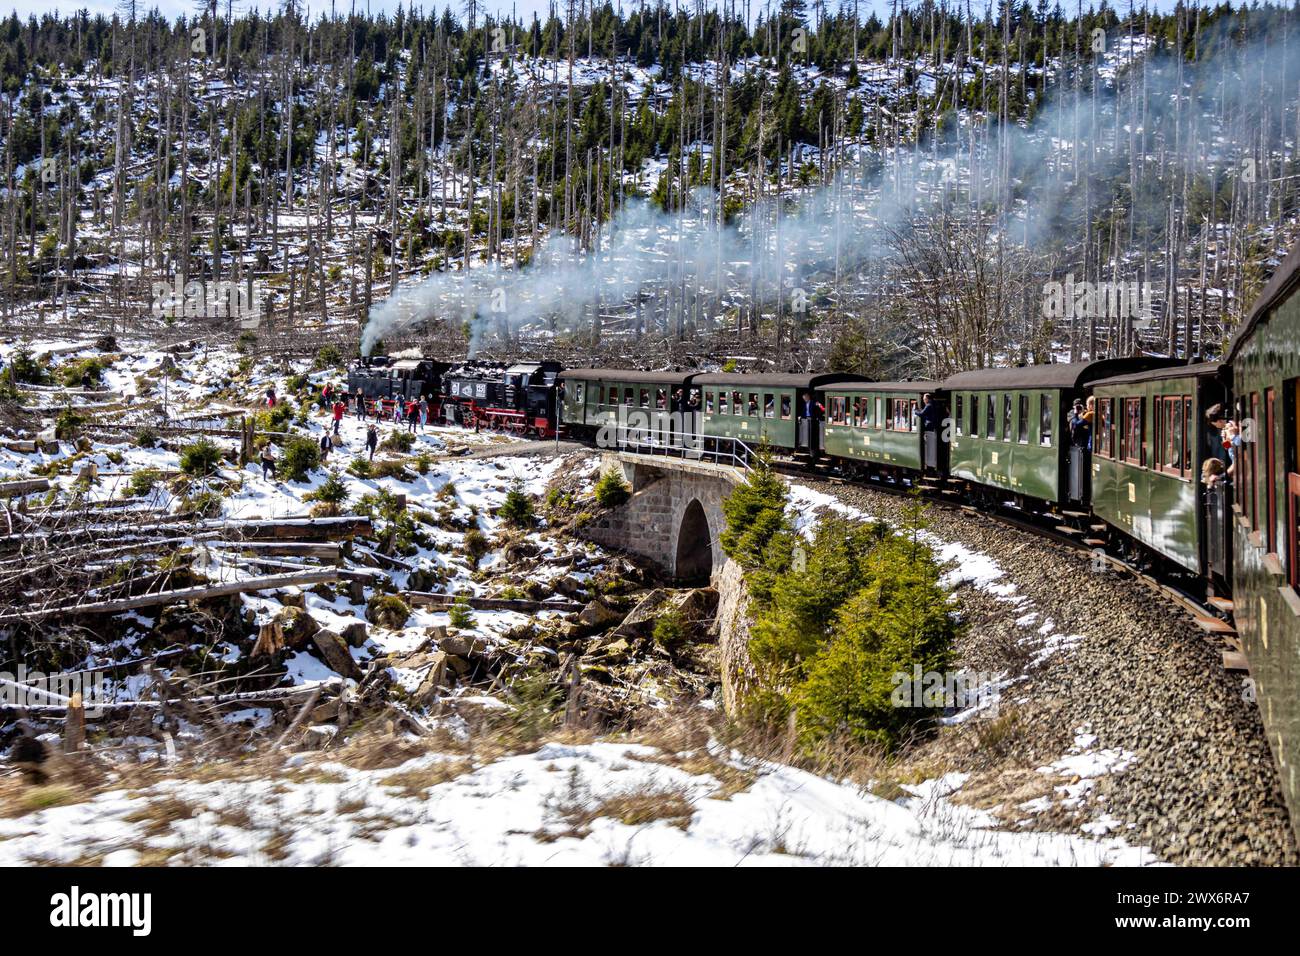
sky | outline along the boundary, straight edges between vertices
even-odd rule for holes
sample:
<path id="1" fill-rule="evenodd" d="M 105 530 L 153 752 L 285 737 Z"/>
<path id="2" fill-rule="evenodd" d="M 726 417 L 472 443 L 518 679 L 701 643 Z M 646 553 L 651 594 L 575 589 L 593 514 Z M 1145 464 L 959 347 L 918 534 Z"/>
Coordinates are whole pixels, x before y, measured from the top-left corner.
<path id="1" fill-rule="evenodd" d="M 0 0 L 0 9 L 5 17 L 13 9 L 24 19 L 31 13 L 41 15 L 54 9 L 66 14 L 84 8 L 93 13 L 111 13 L 119 4 L 109 0 Z M 549 8 L 549 0 L 481 0 L 482 10 L 508 12 L 513 8 L 517 15 L 529 19 L 533 11 L 544 17 Z M 141 9 L 158 8 L 171 18 L 193 12 L 199 0 L 137 0 Z M 396 10 L 399 5 L 410 6 L 409 0 L 355 0 L 358 10 L 364 10 L 368 4 L 372 13 Z M 865 18 L 873 10 L 884 18 L 892 6 L 894 0 L 858 0 L 859 14 Z M 460 16 L 464 0 L 420 0 L 419 5 L 426 9 L 435 8 L 440 11 L 448 5 Z M 258 5 L 265 10 L 278 7 L 280 3 L 263 0 L 236 0 L 235 10 L 246 10 Z M 314 13 L 329 8 L 331 0 L 301 0 L 304 7 Z M 1175 0 L 1151 0 L 1152 9 L 1166 9 L 1174 6 Z M 339 12 L 348 9 L 354 0 L 333 0 Z M 756 14 L 769 0 L 750 0 L 751 8 Z M 1128 0 L 1111 0 L 1111 5 L 1123 11 L 1128 9 Z M 638 0 L 621 0 L 625 10 L 635 9 Z M 1074 0 L 1062 0 L 1062 8 L 1073 8 Z M 974 0 L 971 8 L 982 9 L 984 2 Z M 834 9 L 838 0 L 826 0 L 828 8 Z M 562 11 L 568 0 L 557 0 Z M 680 0 L 693 7 L 697 0 Z M 226 0 L 218 0 L 223 11 Z M 1085 6 L 1092 6 L 1092 0 L 1085 0 Z M 711 6 L 716 0 L 704 0 Z M 847 7 L 853 0 L 843 0 Z M 808 7 L 811 12 L 813 4 L 810 0 Z"/>

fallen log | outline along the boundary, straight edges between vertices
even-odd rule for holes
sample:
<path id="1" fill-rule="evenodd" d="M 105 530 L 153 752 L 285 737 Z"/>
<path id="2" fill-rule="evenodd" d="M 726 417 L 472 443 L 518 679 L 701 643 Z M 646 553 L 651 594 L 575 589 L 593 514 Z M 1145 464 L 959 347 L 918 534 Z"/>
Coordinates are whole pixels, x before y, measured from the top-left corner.
<path id="1" fill-rule="evenodd" d="M 335 581 L 340 578 L 340 569 L 330 568 L 297 573 L 258 577 L 237 581 L 157 592 L 106 601 L 14 612 L 0 617 L 0 625 L 39 620 L 62 615 L 73 616 L 111 614 L 139 608 L 194 601 L 257 591 Z"/>
<path id="2" fill-rule="evenodd" d="M 439 608 L 462 603 L 474 609 L 486 610 L 539 611 L 552 611 L 567 612 L 580 611 L 585 605 L 577 602 L 563 601 L 469 597 L 427 592 L 417 592 L 410 591 L 402 593 L 409 605 Z"/>
<path id="3" fill-rule="evenodd" d="M 47 478 L 38 478 L 4 482 L 0 482 L 0 497 L 11 497 L 49 490 L 51 484 Z"/>
<path id="4" fill-rule="evenodd" d="M 221 540 L 214 542 L 211 546 L 222 550 L 241 551 L 250 551 L 257 554 L 284 557 L 308 557 L 323 560 L 341 560 L 341 548 L 340 544 L 305 542 L 268 542 L 252 541 L 246 542 Z"/>
<path id="5" fill-rule="evenodd" d="M 190 698 L 177 698 L 167 701 L 153 701 L 92 702 L 85 708 L 100 717 L 111 717 L 129 714 L 139 710 L 159 710 L 168 705 L 192 705 L 221 706 L 237 704 L 243 707 L 288 702 L 338 690 L 342 685 L 342 678 L 332 678 L 317 684 L 303 685 L 286 688 L 212 695 Z M 66 715 L 67 706 L 62 704 L 23 706 L 0 703 L 0 714 L 7 716 L 28 716 L 55 720 Z"/>

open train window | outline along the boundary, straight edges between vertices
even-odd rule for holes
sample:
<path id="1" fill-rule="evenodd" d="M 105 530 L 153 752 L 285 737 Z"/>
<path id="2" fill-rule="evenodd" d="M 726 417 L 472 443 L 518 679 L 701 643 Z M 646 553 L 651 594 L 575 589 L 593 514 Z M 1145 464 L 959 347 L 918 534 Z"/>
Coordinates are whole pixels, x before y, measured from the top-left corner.
<path id="1" fill-rule="evenodd" d="M 959 393 L 955 397 L 955 411 L 954 422 L 956 435 L 961 436 L 963 433 L 963 395 Z"/>
<path id="2" fill-rule="evenodd" d="M 741 392 L 732 390 L 732 414 L 737 416 L 744 415 L 744 406 Z"/>
<path id="3" fill-rule="evenodd" d="M 585 397 L 585 384 L 581 382 L 577 384 L 575 391 L 575 397 L 577 405 L 583 405 Z"/>
<path id="4" fill-rule="evenodd" d="M 667 402 L 667 396 L 666 389 L 662 388 L 656 389 L 656 408 L 661 409 L 665 409 Z"/>
<path id="5" fill-rule="evenodd" d="M 991 393 L 986 400 L 986 430 L 985 434 L 987 439 L 994 440 L 997 438 L 997 396 Z"/>
<path id="6" fill-rule="evenodd" d="M 1259 440 L 1259 393 L 1252 393 L 1250 397 L 1250 417 L 1249 428 L 1247 432 L 1250 450 L 1248 457 L 1250 461 L 1249 473 L 1248 506 L 1249 522 L 1252 530 L 1256 530 L 1258 526 L 1258 510 Z"/>
<path id="7" fill-rule="evenodd" d="M 764 393 L 763 400 L 764 398 L 764 417 L 771 419 L 776 417 L 776 411 L 775 398 L 772 393 Z"/>
<path id="8" fill-rule="evenodd" d="M 749 417 L 759 417 L 759 393 L 748 393 L 748 400 L 746 408 L 746 415 Z"/>
<path id="9" fill-rule="evenodd" d="M 1018 412 L 1017 435 L 1018 442 L 1028 444 L 1029 438 L 1030 400 L 1029 395 L 1021 393 L 1018 398 Z"/>
<path id="10" fill-rule="evenodd" d="M 878 431 L 886 426 L 884 401 L 881 397 L 874 398 L 874 412 L 873 425 Z"/>
<path id="11" fill-rule="evenodd" d="M 628 386 L 624 388 L 623 394 L 624 398 L 623 404 L 626 406 L 631 407 L 635 405 L 635 391 L 633 387 Z"/>
<path id="12" fill-rule="evenodd" d="M 715 411 L 715 394 L 713 390 L 705 390 L 705 409 L 706 413 L 711 414 Z"/>
<path id="13" fill-rule="evenodd" d="M 830 419 L 832 424 L 843 424 L 845 413 L 845 398 L 841 396 L 834 396 L 831 398 Z"/>
<path id="14" fill-rule="evenodd" d="M 1124 413 L 1121 443 L 1123 459 L 1129 463 L 1142 465 L 1142 427 L 1143 423 L 1141 398 L 1125 398 L 1124 403 Z"/>
<path id="15" fill-rule="evenodd" d="M 1003 398 L 1002 442 L 1010 442 L 1012 438 L 1012 394 L 1006 393 Z"/>
<path id="16" fill-rule="evenodd" d="M 792 401 L 791 396 L 787 394 L 782 394 L 780 402 L 780 416 L 782 420 L 790 420 L 792 412 Z"/>
<path id="17" fill-rule="evenodd" d="M 1274 432 L 1275 420 L 1275 390 L 1270 388 L 1265 391 L 1265 419 L 1264 438 L 1266 469 L 1265 476 L 1266 488 L 1267 518 L 1268 525 L 1265 537 L 1266 547 L 1269 553 L 1277 553 L 1276 506 L 1276 482 L 1277 474 Z"/>
<path id="18" fill-rule="evenodd" d="M 893 411 L 891 427 L 896 431 L 911 431 L 911 426 L 910 412 L 908 400 L 904 399 L 895 399 L 893 402 Z"/>
<path id="19" fill-rule="evenodd" d="M 1039 443 L 1043 446 L 1051 446 L 1053 442 L 1053 405 L 1051 393 L 1040 393 L 1039 400 L 1040 434 Z"/>
<path id="20" fill-rule="evenodd" d="M 979 395 L 972 393 L 970 397 L 970 425 L 969 432 L 972 437 L 978 437 L 980 433 L 979 428 L 980 417 L 979 416 Z"/>

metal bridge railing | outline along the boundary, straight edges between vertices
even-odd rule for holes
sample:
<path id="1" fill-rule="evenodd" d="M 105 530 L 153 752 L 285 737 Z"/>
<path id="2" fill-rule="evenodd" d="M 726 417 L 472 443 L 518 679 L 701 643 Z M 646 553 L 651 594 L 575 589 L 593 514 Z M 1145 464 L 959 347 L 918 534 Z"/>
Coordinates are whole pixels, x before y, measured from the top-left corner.
<path id="1" fill-rule="evenodd" d="M 741 439 L 703 436 L 698 433 L 663 429 L 629 428 L 617 428 L 615 438 L 618 449 L 638 454 L 659 455 L 732 466 L 748 471 L 755 454 L 752 448 Z"/>

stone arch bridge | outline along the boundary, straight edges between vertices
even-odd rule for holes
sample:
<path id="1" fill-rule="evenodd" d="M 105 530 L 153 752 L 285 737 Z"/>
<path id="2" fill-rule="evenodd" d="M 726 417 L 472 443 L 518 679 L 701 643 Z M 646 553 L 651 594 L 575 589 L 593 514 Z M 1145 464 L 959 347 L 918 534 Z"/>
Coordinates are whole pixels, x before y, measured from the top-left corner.
<path id="1" fill-rule="evenodd" d="M 631 552 L 654 562 L 681 583 L 701 584 L 712 579 L 727 561 L 718 543 L 724 524 L 722 502 L 734 487 L 745 479 L 740 468 L 682 459 L 609 451 L 601 455 L 601 471 L 619 468 L 633 492 L 627 502 L 600 515 L 583 529 L 584 535 L 602 546 Z"/>

